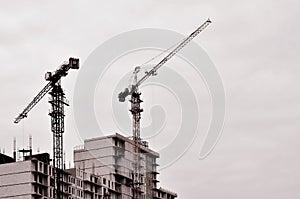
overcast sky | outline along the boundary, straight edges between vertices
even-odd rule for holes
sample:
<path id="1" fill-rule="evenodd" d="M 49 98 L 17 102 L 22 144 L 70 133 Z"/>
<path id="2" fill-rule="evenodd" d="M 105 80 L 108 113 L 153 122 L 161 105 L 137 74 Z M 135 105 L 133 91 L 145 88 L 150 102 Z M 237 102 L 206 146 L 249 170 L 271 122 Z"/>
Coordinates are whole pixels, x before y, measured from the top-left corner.
<path id="1" fill-rule="evenodd" d="M 178 193 L 180 198 L 206 198 L 210 199 L 229 198 L 242 198 L 247 199 L 260 198 L 269 199 L 300 198 L 300 158 L 299 154 L 300 144 L 300 110 L 299 57 L 300 46 L 299 41 L 300 30 L 298 20 L 300 16 L 299 10 L 300 2 L 295 0 L 252 0 L 240 1 L 234 0 L 222 1 L 212 0 L 208 1 L 194 0 L 178 1 L 174 0 L 154 1 L 143 0 L 111 1 L 31 1 L 15 1 L 1 1 L 0 12 L 0 72 L 1 108 L 0 127 L 1 131 L 0 148 L 5 148 L 6 153 L 11 154 L 13 136 L 17 137 L 18 147 L 26 147 L 28 134 L 33 134 L 34 150 L 47 151 L 52 153 L 52 136 L 49 129 L 50 120 L 47 114 L 49 107 L 46 99 L 40 102 L 22 124 L 14 125 L 13 120 L 45 84 L 44 73 L 55 69 L 59 64 L 70 56 L 80 57 L 82 63 L 95 48 L 108 39 L 123 32 L 141 28 L 164 28 L 184 34 L 188 34 L 210 16 L 214 23 L 199 37 L 194 40 L 205 49 L 222 77 L 226 94 L 226 121 L 222 136 L 212 154 L 204 160 L 198 160 L 201 136 L 196 140 L 186 155 L 161 173 L 160 178 L 163 186 Z M 67 132 L 64 137 L 68 161 L 72 158 L 72 147 L 83 143 L 75 128 L 72 107 L 67 110 Z M 69 100 L 72 101 L 77 72 L 71 71 L 69 76 L 63 82 Z"/>

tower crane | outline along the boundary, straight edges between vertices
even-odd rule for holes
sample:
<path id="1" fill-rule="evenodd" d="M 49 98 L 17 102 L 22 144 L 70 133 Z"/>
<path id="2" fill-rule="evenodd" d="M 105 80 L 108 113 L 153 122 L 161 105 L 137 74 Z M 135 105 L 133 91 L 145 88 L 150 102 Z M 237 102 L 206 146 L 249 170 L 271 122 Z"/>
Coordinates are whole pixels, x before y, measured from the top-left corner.
<path id="1" fill-rule="evenodd" d="M 67 76 L 69 69 L 79 69 L 79 59 L 75 58 L 69 58 L 68 64 L 67 62 L 59 66 L 59 68 L 53 72 L 47 72 L 45 75 L 45 80 L 49 81 L 46 85 L 34 98 L 16 118 L 13 123 L 19 123 L 22 119 L 26 118 L 28 114 L 39 102 L 48 92 L 51 96 L 49 102 L 51 105 L 51 110 L 49 114 L 51 118 L 51 130 L 53 134 L 53 156 L 54 178 L 55 182 L 54 195 L 56 199 L 62 199 L 62 182 L 61 184 L 62 177 L 61 172 L 64 168 L 63 163 L 63 144 L 64 122 L 64 106 L 68 104 L 63 90 L 61 86 L 61 78 Z"/>
<path id="2" fill-rule="evenodd" d="M 157 74 L 157 70 L 160 68 L 169 60 L 175 55 L 192 40 L 201 32 L 212 22 L 208 19 L 199 27 L 187 37 L 173 50 L 157 64 L 149 71 L 148 70 L 142 78 L 138 80 L 137 75 L 140 70 L 140 66 L 136 67 L 133 73 L 134 79 L 134 83 L 128 86 L 124 91 L 119 93 L 118 96 L 120 102 L 124 102 L 127 96 L 131 95 L 131 99 L 129 100 L 131 103 L 131 107 L 130 112 L 132 113 L 133 123 L 133 136 L 135 155 L 134 177 L 133 182 L 133 199 L 140 199 L 139 192 L 141 183 L 140 182 L 140 170 L 139 172 L 140 164 L 139 166 L 140 158 L 139 154 L 140 152 L 140 145 L 142 142 L 140 136 L 140 126 L 141 112 L 143 112 L 143 109 L 141 109 L 140 104 L 142 101 L 140 98 L 141 93 L 138 91 L 139 86 L 144 82 L 151 76 L 155 76 Z"/>

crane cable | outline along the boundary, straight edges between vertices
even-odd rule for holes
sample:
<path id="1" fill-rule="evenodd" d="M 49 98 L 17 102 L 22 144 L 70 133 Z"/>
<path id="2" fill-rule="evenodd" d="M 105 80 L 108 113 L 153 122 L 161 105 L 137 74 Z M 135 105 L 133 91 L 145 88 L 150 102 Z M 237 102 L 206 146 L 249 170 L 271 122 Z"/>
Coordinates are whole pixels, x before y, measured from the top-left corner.
<path id="1" fill-rule="evenodd" d="M 183 38 L 183 39 L 174 44 L 168 48 L 162 51 L 148 60 L 142 64 L 140 66 L 141 69 L 146 69 L 144 68 L 148 65 L 147 64 L 158 58 L 164 54 L 171 51 L 171 49 L 175 48 L 177 46 L 185 40 L 187 38 Z M 132 86 L 134 79 L 133 81 L 134 77 L 134 73 L 133 72 L 129 80 L 129 86 L 128 86 L 129 88 L 131 84 Z"/>
<path id="2" fill-rule="evenodd" d="M 172 49 L 174 48 L 182 42 L 183 42 L 185 38 L 184 38 L 168 48 L 162 51 L 158 54 L 148 60 L 142 64 L 140 66 L 141 69 L 146 69 L 144 68 L 148 65 L 147 64 L 161 56 L 167 52 L 168 52 Z M 133 72 L 129 80 L 129 85 L 132 85 L 134 80 L 133 81 L 134 75 L 134 74 Z"/>
<path id="3" fill-rule="evenodd" d="M 165 53 L 169 51 L 173 48 L 174 48 L 179 44 L 185 40 L 185 38 L 181 40 L 176 43 L 168 48 L 168 49 L 163 50 L 162 52 L 157 55 L 153 57 L 147 61 L 145 63 L 141 64 L 141 68 L 152 61 L 156 59 Z"/>

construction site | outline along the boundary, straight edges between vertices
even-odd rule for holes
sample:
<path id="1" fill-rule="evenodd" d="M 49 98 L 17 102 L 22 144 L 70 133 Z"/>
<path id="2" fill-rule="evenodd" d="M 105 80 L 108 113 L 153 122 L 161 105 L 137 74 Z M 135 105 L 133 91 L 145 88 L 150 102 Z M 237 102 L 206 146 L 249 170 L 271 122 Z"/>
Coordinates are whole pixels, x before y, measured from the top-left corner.
<path id="1" fill-rule="evenodd" d="M 119 134 L 86 140 L 83 145 L 74 148 L 74 168 L 56 170 L 51 163 L 50 155 L 47 153 L 35 154 L 31 154 L 31 149 L 25 149 L 25 154 L 24 159 L 20 161 L 16 161 L 16 155 L 11 157 L 0 153 L 0 198 L 14 198 L 35 199 L 40 198 L 45 199 L 52 198 L 73 199 L 77 198 L 92 199 L 104 199 L 133 198 L 132 184 L 134 183 L 133 169 L 131 165 L 134 163 L 134 141 Z M 177 194 L 158 186 L 158 176 L 156 159 L 159 158 L 159 154 L 144 146 L 140 146 L 140 165 L 142 165 L 140 171 L 140 184 L 138 187 L 138 196 L 135 198 L 159 198 L 172 199 L 177 197 Z M 56 179 L 59 174 L 59 183 L 58 185 Z M 14 154 L 18 154 L 15 150 Z"/>
<path id="2" fill-rule="evenodd" d="M 157 161 L 160 156 L 159 153 L 149 148 L 149 143 L 143 139 L 140 124 L 143 112 L 141 94 L 139 87 L 149 78 L 156 75 L 158 70 L 212 22 L 208 19 L 204 23 L 172 49 L 168 49 L 164 51 L 167 55 L 150 70 L 140 77 L 138 75 L 142 66 L 135 67 L 133 71 L 133 83 L 120 92 L 117 99 L 120 103 L 129 101 L 130 105 L 130 112 L 132 116 L 132 137 L 125 136 L 120 132 L 111 135 L 86 139 L 82 145 L 74 147 L 73 154 L 73 167 L 66 168 L 64 149 L 64 141 L 65 127 L 65 106 L 69 106 L 69 104 L 61 84 L 61 79 L 67 76 L 70 70 L 80 70 L 80 64 L 79 59 L 70 57 L 68 61 L 59 66 L 54 72 L 47 72 L 44 77 L 48 83 L 42 89 L 15 119 L 13 123 L 17 124 L 28 116 L 29 112 L 48 94 L 50 95 L 49 102 L 51 109 L 48 113 L 51 119 L 52 144 L 53 148 L 52 153 L 33 153 L 32 146 L 32 136 L 29 137 L 29 141 L 28 148 L 19 149 L 16 139 L 13 140 L 13 153 L 11 156 L 0 152 L 0 199 L 73 199 L 77 198 L 88 199 L 174 199 L 178 197 L 177 193 L 160 186 L 158 167 Z"/>

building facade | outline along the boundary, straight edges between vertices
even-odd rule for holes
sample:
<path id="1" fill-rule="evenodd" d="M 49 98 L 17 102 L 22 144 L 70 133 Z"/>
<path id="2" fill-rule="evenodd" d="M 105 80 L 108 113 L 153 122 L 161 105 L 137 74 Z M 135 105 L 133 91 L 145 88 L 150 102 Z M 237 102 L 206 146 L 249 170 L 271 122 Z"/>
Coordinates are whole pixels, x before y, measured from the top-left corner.
<path id="1" fill-rule="evenodd" d="M 133 195 L 134 167 L 136 163 L 134 148 L 134 141 L 119 134 L 115 134 L 113 135 L 107 136 L 85 140 L 83 146 L 74 148 L 74 161 L 75 167 L 102 177 L 103 179 L 103 184 L 109 186 L 104 191 L 113 199 L 131 199 Z M 157 166 L 158 168 L 157 158 L 160 158 L 158 153 L 148 148 L 147 142 L 141 142 L 139 146 L 139 170 L 140 176 L 139 183 L 139 198 L 143 199 L 164 198 L 173 199 L 177 197 L 177 194 L 158 187 L 158 178 Z"/>
<path id="2" fill-rule="evenodd" d="M 135 158 L 133 141 L 119 134 L 114 135 L 90 139 L 84 141 L 84 145 L 74 149 L 74 168 L 66 169 L 62 171 L 62 181 L 61 185 L 62 199 L 132 199 L 133 195 L 133 186 Z M 23 161 L 16 161 L 15 159 L 0 153 L 0 199 L 54 199 L 54 174 L 52 165 L 50 163 L 50 155 L 46 153 L 34 155 L 25 156 Z M 146 142 L 142 142 L 140 146 L 139 171 L 140 175 L 139 198 L 144 199 L 175 199 L 177 194 L 159 187 L 157 177 L 158 176 L 156 159 L 159 158 L 159 154 L 149 149 Z"/>
<path id="3" fill-rule="evenodd" d="M 52 176 L 53 167 L 44 162 L 34 158 L 23 161 L 15 162 L 3 162 L 0 165 L 0 198 L 7 199 L 11 198 L 20 199 L 50 198 L 52 198 L 53 188 L 51 185 L 55 182 Z"/>

